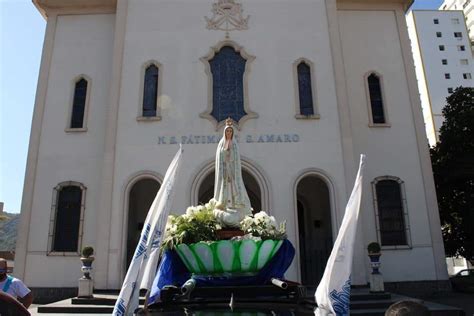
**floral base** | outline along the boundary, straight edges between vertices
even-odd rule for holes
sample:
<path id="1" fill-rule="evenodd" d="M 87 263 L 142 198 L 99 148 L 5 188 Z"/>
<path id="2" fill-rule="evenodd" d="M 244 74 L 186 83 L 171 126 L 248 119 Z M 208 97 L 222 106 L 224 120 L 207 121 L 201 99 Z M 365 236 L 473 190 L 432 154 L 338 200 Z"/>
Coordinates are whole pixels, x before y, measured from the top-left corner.
<path id="1" fill-rule="evenodd" d="M 231 273 L 234 274 L 249 274 L 256 273 L 270 261 L 279 249 L 284 240 L 220 240 L 222 241 L 204 242 L 200 242 L 188 245 L 182 244 L 176 246 L 176 250 L 179 256 L 187 268 L 191 273 L 203 275 L 204 274 L 210 274 L 214 275 Z"/>

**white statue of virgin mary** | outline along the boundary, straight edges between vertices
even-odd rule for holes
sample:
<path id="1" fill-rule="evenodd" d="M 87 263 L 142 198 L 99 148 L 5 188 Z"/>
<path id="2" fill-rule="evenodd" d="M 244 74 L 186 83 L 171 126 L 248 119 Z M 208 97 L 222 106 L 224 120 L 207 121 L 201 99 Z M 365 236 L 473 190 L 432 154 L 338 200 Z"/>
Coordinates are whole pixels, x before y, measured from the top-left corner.
<path id="1" fill-rule="evenodd" d="M 235 136 L 235 132 L 230 118 L 226 120 L 226 126 L 224 130 L 223 136 L 218 145 L 216 153 L 215 166 L 215 175 L 214 198 L 216 205 L 214 214 L 223 226 L 232 227 L 239 227 L 240 222 L 246 215 L 250 215 L 252 212 L 249 198 L 242 179 L 241 164 L 239 149 Z"/>

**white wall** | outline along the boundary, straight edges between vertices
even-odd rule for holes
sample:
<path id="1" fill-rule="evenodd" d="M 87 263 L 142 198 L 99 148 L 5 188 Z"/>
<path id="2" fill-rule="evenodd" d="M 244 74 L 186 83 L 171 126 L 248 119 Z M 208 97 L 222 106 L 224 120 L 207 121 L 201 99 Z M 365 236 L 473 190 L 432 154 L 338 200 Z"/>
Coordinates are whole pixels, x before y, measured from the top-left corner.
<path id="1" fill-rule="evenodd" d="M 103 160 L 104 134 L 105 128 L 104 123 L 109 89 L 114 19 L 114 15 L 70 15 L 58 17 L 51 67 L 50 71 L 43 124 L 41 132 L 41 139 L 30 229 L 25 280 L 29 286 L 75 286 L 77 278 L 81 276 L 79 257 L 57 257 L 47 256 L 48 230 L 52 207 L 53 188 L 59 183 L 65 181 L 74 181 L 81 182 L 87 188 L 84 218 L 84 233 L 83 244 L 95 244 L 97 206 L 100 168 Z M 86 119 L 88 131 L 83 133 L 66 133 L 74 88 L 74 79 L 83 73 L 91 79 L 90 88 L 89 113 Z M 49 273 L 54 270 L 54 277 Z"/>
<path id="2" fill-rule="evenodd" d="M 119 288 L 125 273 L 125 247 L 127 220 L 126 190 L 132 178 L 140 174 L 157 174 L 163 176 L 178 146 L 158 143 L 158 136 L 220 135 L 222 130 L 216 131 L 213 123 L 198 116 L 208 108 L 208 78 L 201 58 L 209 53 L 210 48 L 226 38 L 223 31 L 207 31 L 204 16 L 211 16 L 211 1 L 130 0 L 125 23 L 124 49 L 119 98 L 111 215 L 106 222 L 98 222 L 99 189 L 104 159 L 106 118 L 109 96 L 111 77 L 115 15 L 91 15 L 59 16 L 49 80 L 33 204 L 26 281 L 30 286 L 76 286 L 80 271 L 77 257 L 46 257 L 52 190 L 57 183 L 70 180 L 81 182 L 87 187 L 84 244 L 108 243 L 108 251 L 96 254 L 95 273 L 100 275 L 96 288 Z M 256 57 L 251 65 L 248 83 L 249 107 L 260 116 L 243 123 L 239 132 L 242 137 L 240 148 L 243 159 L 256 167 L 263 176 L 269 190 L 269 212 L 279 220 L 287 220 L 288 236 L 297 249 L 297 255 L 287 275 L 289 279 L 298 279 L 298 251 L 295 191 L 296 180 L 307 170 L 318 171 L 330 184 L 334 237 L 338 230 L 350 190 L 344 183 L 351 183 L 355 175 L 348 172 L 349 182 L 345 177 L 336 93 L 346 93 L 336 89 L 325 0 L 298 0 L 273 2 L 270 7 L 267 0 L 242 0 L 244 16 L 250 15 L 249 30 L 231 32 L 230 39 L 244 48 L 247 53 Z M 404 59 L 394 11 L 354 11 L 339 11 L 340 31 L 354 148 L 352 159 L 365 152 L 368 157 L 360 233 L 354 267 L 357 284 L 365 283 L 368 266 L 365 270 L 358 265 L 366 260 L 364 245 L 377 239 L 370 179 L 387 174 L 400 177 L 405 183 L 413 249 L 384 251 L 382 270 L 387 281 L 422 280 L 435 280 L 433 259 L 422 175 Z M 199 172 L 214 159 L 217 144 L 184 144 L 184 159 L 177 183 L 174 208 L 177 213 L 183 213 L 191 200 L 191 186 Z M 140 79 L 142 66 L 151 59 L 161 63 L 162 120 L 145 122 L 136 119 L 140 109 Z M 296 120 L 293 62 L 302 57 L 314 62 L 314 92 L 320 118 L 315 120 Z M 74 77 L 83 73 L 92 78 L 90 106 L 87 125 L 88 131 L 84 133 L 65 133 Z M 371 69 L 382 74 L 390 127 L 369 128 L 364 76 Z M 253 138 L 268 134 L 298 134 L 299 142 L 246 142 L 245 137 L 250 134 Z M 98 241 L 95 237 L 105 231 L 108 238 Z M 406 268 L 405 262 L 413 262 L 410 270 Z M 54 279 L 48 271 L 55 271 Z"/>
<path id="3" fill-rule="evenodd" d="M 318 168 L 329 174 L 334 181 L 338 204 L 344 204 L 345 190 L 334 82 L 324 1 L 301 1 L 278 2 L 269 7 L 267 1 L 243 1 L 244 15 L 250 14 L 249 31 L 231 32 L 230 39 L 244 47 L 247 53 L 257 57 L 252 64 L 248 83 L 250 108 L 260 116 L 256 119 L 248 120 L 242 125 L 240 134 L 247 135 L 298 133 L 301 139 L 299 143 L 241 143 L 241 155 L 251 161 L 266 175 L 272 195 L 270 212 L 280 220 L 288 219 L 288 236 L 294 243 L 296 236 L 293 206 L 293 188 L 296 178 L 306 168 Z M 112 227 L 121 227 L 125 210 L 122 206 L 124 188 L 131 175 L 142 170 L 149 170 L 164 174 L 171 159 L 177 149 L 177 145 L 157 145 L 157 136 L 221 134 L 209 120 L 198 117 L 207 107 L 207 78 L 204 65 L 198 58 L 207 55 L 210 49 L 224 39 L 224 31 L 207 31 L 204 16 L 211 17 L 211 3 L 204 1 L 187 2 L 165 1 L 143 1 L 129 6 L 125 39 L 124 59 L 117 144 L 117 154 Z M 162 122 L 136 122 L 139 105 L 139 83 L 140 69 L 145 62 L 154 59 L 162 64 L 162 94 L 170 100 L 162 110 Z M 302 56 L 314 62 L 316 97 L 321 116 L 321 120 L 296 120 L 294 91 L 293 62 Z M 214 159 L 216 144 L 185 145 L 184 160 L 177 188 L 175 209 L 181 214 L 190 203 L 190 185 L 202 166 L 210 160 Z M 112 252 L 121 247 L 124 231 L 113 229 L 111 239 Z M 110 263 L 109 268 L 111 283 L 116 287 L 122 276 L 117 266 Z M 117 255 L 110 256 L 109 263 L 121 261 L 122 252 L 117 251 Z M 289 275 L 296 279 L 296 260 Z"/>
<path id="4" fill-rule="evenodd" d="M 356 153 L 367 153 L 367 170 L 365 176 L 368 182 L 377 177 L 387 175 L 397 177 L 404 181 L 407 203 L 412 249 L 383 249 L 382 268 L 385 281 L 431 280 L 436 278 L 434 272 L 434 259 L 431 244 L 430 228 L 425 224 L 429 222 L 423 188 L 424 184 L 422 175 L 411 104 L 398 28 L 394 11 L 348 11 L 339 12 L 345 70 L 350 104 L 353 139 Z M 367 107 L 367 97 L 363 75 L 370 71 L 375 71 L 382 76 L 386 110 L 390 127 L 369 127 L 369 113 Z M 368 242 L 377 240 L 375 225 L 375 215 L 372 190 L 369 183 L 366 183 L 362 205 L 362 220 L 364 240 Z M 406 262 L 410 262 L 410 269 L 407 268 Z"/>

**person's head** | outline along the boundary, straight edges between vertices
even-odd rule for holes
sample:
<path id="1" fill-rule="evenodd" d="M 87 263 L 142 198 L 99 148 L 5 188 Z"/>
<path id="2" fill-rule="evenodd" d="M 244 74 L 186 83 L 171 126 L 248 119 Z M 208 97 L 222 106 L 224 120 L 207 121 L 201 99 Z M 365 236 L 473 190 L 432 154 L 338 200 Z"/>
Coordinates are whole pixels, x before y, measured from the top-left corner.
<path id="1" fill-rule="evenodd" d="M 231 127 L 226 127 L 225 130 L 225 137 L 228 141 L 229 140 L 233 138 L 233 128 Z"/>
<path id="2" fill-rule="evenodd" d="M 429 316 L 430 312 L 426 306 L 419 302 L 410 300 L 403 300 L 395 303 L 390 306 L 385 312 L 385 316 Z"/>
<path id="3" fill-rule="evenodd" d="M 7 262 L 4 258 L 0 258 L 0 280 L 6 277 L 8 267 Z"/>

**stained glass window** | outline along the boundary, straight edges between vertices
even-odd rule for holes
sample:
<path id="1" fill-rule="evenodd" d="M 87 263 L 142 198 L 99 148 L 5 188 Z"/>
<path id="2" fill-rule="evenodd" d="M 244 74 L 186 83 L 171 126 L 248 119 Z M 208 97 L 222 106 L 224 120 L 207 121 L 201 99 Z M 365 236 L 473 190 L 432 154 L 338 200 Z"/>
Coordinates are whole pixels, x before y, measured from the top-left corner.
<path id="1" fill-rule="evenodd" d="M 143 117 L 152 117 L 157 115 L 157 109 L 158 87 L 158 82 L 159 70 L 157 66 L 152 64 L 146 68 L 145 73 L 144 83 L 143 100 Z"/>
<path id="2" fill-rule="evenodd" d="M 56 216 L 54 232 L 53 244 L 52 251 L 69 252 L 78 252 L 79 231 L 82 197 L 82 189 L 77 186 L 63 186 L 58 193 L 56 212 Z"/>
<path id="3" fill-rule="evenodd" d="M 232 47 L 228 46 L 224 46 L 209 62 L 211 70 L 213 83 L 213 107 L 211 115 L 219 122 L 230 117 L 237 122 L 247 114 L 244 109 L 244 89 L 243 84 L 246 60 Z"/>
<path id="4" fill-rule="evenodd" d="M 86 103 L 87 90 L 88 84 L 86 80 L 83 78 L 76 82 L 75 86 L 73 102 L 73 107 L 72 111 L 70 128 L 83 128 L 84 115 Z"/>
<path id="5" fill-rule="evenodd" d="M 314 115 L 313 100 L 312 86 L 311 77 L 311 71 L 310 66 L 305 63 L 306 62 L 302 62 L 297 66 L 298 80 L 299 103 L 300 109 L 300 115 Z"/>
<path id="6" fill-rule="evenodd" d="M 377 124 L 381 124 L 386 123 L 384 111 L 382 92 L 381 87 L 380 79 L 376 74 L 371 74 L 368 78 L 368 84 L 370 97 L 370 101 L 372 114 L 372 123 Z"/>
<path id="7" fill-rule="evenodd" d="M 384 246 L 407 245 L 406 230 L 405 225 L 403 205 L 400 183 L 394 180 L 381 180 L 376 183 L 376 193 L 380 232 L 381 240 L 381 244 Z"/>

